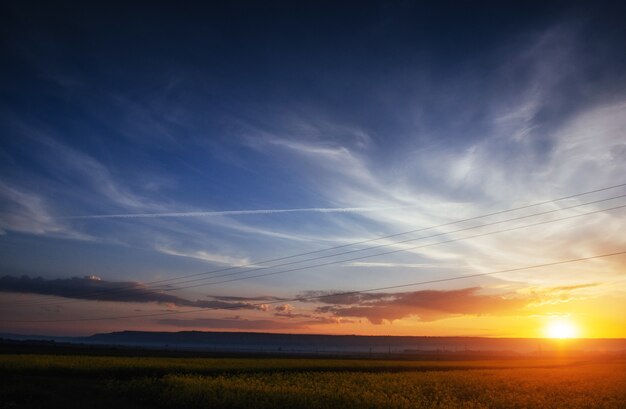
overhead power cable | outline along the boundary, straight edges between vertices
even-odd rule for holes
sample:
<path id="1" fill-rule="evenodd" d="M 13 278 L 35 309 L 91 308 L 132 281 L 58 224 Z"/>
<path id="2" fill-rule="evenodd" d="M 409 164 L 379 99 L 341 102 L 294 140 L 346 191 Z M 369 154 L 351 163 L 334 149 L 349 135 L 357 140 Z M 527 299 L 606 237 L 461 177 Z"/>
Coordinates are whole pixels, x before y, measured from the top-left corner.
<path id="1" fill-rule="evenodd" d="M 626 207 L 626 205 L 592 211 L 556 219 L 484 233 L 433 243 L 405 248 L 347 259 L 330 261 L 326 263 L 316 264 L 279 271 L 260 274 L 249 276 L 202 283 L 172 288 L 134 288 L 135 294 L 113 294 L 113 299 L 109 298 L 101 299 L 101 301 L 119 301 L 140 293 L 145 293 L 146 290 L 166 292 L 232 282 L 264 277 L 333 265 L 375 257 L 403 252 L 481 237 L 542 225 L 598 213 L 612 211 Z M 376 246 L 366 249 L 370 250 L 376 248 L 388 247 L 429 238 L 461 232 L 508 222 L 515 221 L 547 214 L 582 206 L 614 199 L 626 196 L 626 194 L 614 197 L 590 202 L 572 206 L 509 219 L 443 233 Z M 97 301 L 97 299 L 90 299 L 70 300 L 53 303 L 36 303 L 30 305 L 59 305 Z M 333 255 L 332 257 L 354 253 L 362 250 L 354 250 Z M 208 278 L 209 279 L 232 276 L 234 273 Z M 199 280 L 190 280 L 185 283 L 195 282 Z M 328 257 L 317 257 L 316 260 Z M 296 264 L 293 262 L 282 265 Z"/>
<path id="2" fill-rule="evenodd" d="M 259 265 L 330 251 L 338 249 L 356 246 L 381 240 L 419 232 L 426 231 L 461 223 L 530 208 L 574 198 L 591 194 L 615 189 L 626 186 L 626 182 L 614 185 L 596 189 L 558 198 L 507 209 L 445 223 L 377 237 L 365 240 L 335 246 L 324 249 L 315 250 L 286 256 L 253 262 L 238 266 L 233 266 L 210 271 L 151 281 L 142 284 L 147 286 L 158 284 L 169 283 L 189 278 L 204 276 L 245 268 L 253 268 Z M 136 290 L 135 284 L 131 284 L 112 288 L 93 290 L 88 295 L 106 294 L 122 290 Z M 53 296 L 51 297 L 40 298 L 40 301 L 51 300 L 57 298 Z M 85 294 L 83 290 L 76 294 Z M 269 266 L 268 269 L 277 266 Z"/>
<path id="3" fill-rule="evenodd" d="M 574 263 L 595 259 L 611 257 L 626 254 L 626 250 L 617 252 L 601 254 L 592 256 L 527 266 L 488 272 L 421 281 L 381 287 L 342 292 L 333 292 L 326 294 L 296 297 L 289 299 L 282 299 L 277 301 L 254 303 L 248 304 L 251 306 L 258 306 L 280 304 L 287 302 L 305 302 L 323 299 L 325 298 L 350 295 L 403 288 L 460 280 L 471 278 L 507 273 Z M 240 308 L 239 306 L 225 307 L 200 308 L 190 310 L 143 314 L 100 317 L 67 319 L 43 320 L 4 320 L 5 323 L 48 323 L 71 322 L 100 321 L 107 320 L 142 318 L 160 316 L 165 316 L 203 312 L 208 310 L 229 309 L 236 309 Z"/>
<path id="4" fill-rule="evenodd" d="M 350 254 L 382 248 L 392 247 L 398 245 L 427 239 L 441 236 L 445 236 L 456 233 L 473 230 L 500 224 L 539 216 L 576 208 L 587 205 L 599 203 L 620 198 L 626 197 L 626 194 L 603 199 L 579 204 L 571 206 L 508 219 L 502 220 L 450 231 L 414 238 L 372 246 L 366 248 L 347 251 L 334 254 L 310 258 L 303 260 L 279 264 L 266 267 L 261 267 L 250 270 L 225 274 L 204 278 L 177 282 L 178 285 L 185 284 L 217 278 L 234 276 L 235 275 L 246 274 L 255 271 L 304 263 L 304 262 L 313 261 Z M 175 288 L 156 288 L 162 291 L 173 291 L 181 288 L 180 286 Z M 584 214 L 593 214 L 597 211 Z M 556 221 L 568 219 L 557 219 Z M 546 221 L 547 224 L 553 221 Z M 613 210 L 612 207 L 607 210 Z M 434 244 L 442 244 L 442 242 Z M 602 212 L 602 209 L 597 212 Z M 578 217 L 578 214 L 573 217 Z M 241 278 L 246 279 L 247 277 Z"/>
<path id="5" fill-rule="evenodd" d="M 355 261 L 386 255 L 409 251 L 444 244 L 466 240 L 481 237 L 533 227 L 593 214 L 605 212 L 626 208 L 626 205 L 616 207 L 598 210 L 547 221 L 546 221 L 510 228 L 470 236 L 417 246 L 364 256 L 309 266 L 306 266 L 292 269 L 244 277 L 229 279 L 221 281 L 205 283 L 181 287 L 177 287 L 176 290 L 195 288 L 203 286 L 220 284 L 256 278 L 271 276 L 290 272 L 299 271 Z"/>

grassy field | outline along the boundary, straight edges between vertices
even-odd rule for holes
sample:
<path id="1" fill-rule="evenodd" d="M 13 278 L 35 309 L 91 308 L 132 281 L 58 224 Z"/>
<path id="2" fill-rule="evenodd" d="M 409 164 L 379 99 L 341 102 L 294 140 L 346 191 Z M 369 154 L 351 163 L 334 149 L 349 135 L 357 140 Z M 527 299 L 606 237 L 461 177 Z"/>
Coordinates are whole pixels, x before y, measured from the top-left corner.
<path id="1" fill-rule="evenodd" d="M 356 359 L 139 357 L 26 354 L 0 354 L 0 375 L 3 380 L 0 387 L 0 408 L 131 408 L 394 408 L 626 408 L 626 359 L 599 360 L 563 358 L 468 361 L 411 361 Z"/>

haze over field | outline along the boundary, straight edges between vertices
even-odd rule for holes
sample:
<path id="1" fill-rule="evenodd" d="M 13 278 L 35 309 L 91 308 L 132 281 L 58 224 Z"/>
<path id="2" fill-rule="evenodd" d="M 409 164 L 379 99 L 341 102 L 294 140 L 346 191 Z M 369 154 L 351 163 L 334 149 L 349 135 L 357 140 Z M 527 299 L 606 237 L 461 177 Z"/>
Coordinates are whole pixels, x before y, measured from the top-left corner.
<path id="1" fill-rule="evenodd" d="M 626 27 L 619 2 L 426 5 L 413 2 L 368 2 L 240 3 L 169 6 L 151 4 L 110 7 L 62 3 L 4 2 L 0 14 L 2 72 L 0 114 L 0 332 L 80 336 L 120 330 L 180 331 L 185 330 L 374 335 L 587 338 L 625 338 L 626 330 Z"/>

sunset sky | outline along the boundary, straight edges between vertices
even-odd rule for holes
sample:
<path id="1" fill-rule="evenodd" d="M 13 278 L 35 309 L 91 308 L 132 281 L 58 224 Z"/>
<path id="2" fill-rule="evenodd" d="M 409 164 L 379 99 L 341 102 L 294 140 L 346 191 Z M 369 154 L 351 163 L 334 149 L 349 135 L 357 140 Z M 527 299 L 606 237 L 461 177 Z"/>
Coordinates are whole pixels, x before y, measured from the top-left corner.
<path id="1" fill-rule="evenodd" d="M 436 6 L 405 1 L 253 3 L 105 6 L 4 1 L 0 19 L 0 333 L 79 335 L 121 330 L 221 330 L 301 333 L 547 337 L 556 326 L 570 325 L 580 337 L 626 337 L 626 95 L 626 31 L 624 7 L 601 2 L 527 2 Z"/>

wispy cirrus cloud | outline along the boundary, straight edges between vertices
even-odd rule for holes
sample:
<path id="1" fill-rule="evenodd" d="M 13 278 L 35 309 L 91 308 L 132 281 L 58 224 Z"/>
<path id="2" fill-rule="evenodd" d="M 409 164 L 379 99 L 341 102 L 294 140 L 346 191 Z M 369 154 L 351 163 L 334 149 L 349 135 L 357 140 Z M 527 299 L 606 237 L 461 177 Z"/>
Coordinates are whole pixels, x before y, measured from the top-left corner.
<path id="1" fill-rule="evenodd" d="M 20 187 L 10 185 L 0 180 L 0 234 L 6 234 L 6 231 L 15 231 L 24 233 L 82 240 L 89 240 L 94 239 L 87 234 L 76 231 L 66 224 L 62 223 L 57 220 L 50 214 L 45 198 L 34 192 L 28 191 Z"/>
<path id="2" fill-rule="evenodd" d="M 433 268 L 457 268 L 460 266 L 450 265 L 443 265 L 432 263 L 408 263 L 386 262 L 352 262 L 344 264 L 347 266 L 361 268 L 361 267 L 378 268 L 412 268 L 416 269 Z"/>
<path id="3" fill-rule="evenodd" d="M 372 146 L 379 149 L 387 148 L 395 154 L 373 156 L 353 142 L 336 138 L 308 139 L 279 125 L 272 129 L 262 127 L 252 145 L 269 156 L 279 157 L 295 155 L 303 159 L 294 168 L 304 175 L 310 175 L 311 182 L 326 199 L 342 206 L 369 205 L 399 206 L 394 212 L 361 213 L 358 219 L 337 220 L 345 235 L 366 236 L 373 231 L 401 232 L 406 226 L 425 227 L 481 214 L 488 210 L 499 210 L 620 183 L 626 171 L 624 132 L 626 128 L 626 107 L 621 89 L 608 92 L 600 79 L 590 77 L 593 68 L 585 54 L 589 51 L 577 40 L 581 37 L 580 24 L 559 24 L 520 39 L 514 55 L 504 50 L 496 59 L 506 61 L 493 69 L 484 103 L 476 105 L 468 101 L 466 109 L 454 110 L 454 118 L 438 128 L 426 123 L 421 127 L 422 133 L 438 135 L 449 127 L 452 146 L 436 141 L 427 150 L 421 145 L 412 150 L 404 143 L 389 142 L 393 137 L 366 130 Z M 531 259 L 539 261 L 590 253 L 599 248 L 623 248 L 626 240 L 616 232 L 626 226 L 619 210 L 547 225 L 543 228 L 491 236 L 408 252 L 414 257 L 420 257 L 419 263 L 395 256 L 377 262 L 401 268 L 410 264 L 427 269 L 445 265 L 445 259 L 462 253 L 465 268 L 486 270 L 492 266 L 521 265 Z M 574 93 L 611 93 L 612 98 L 571 98 Z M 465 90 L 451 78 L 454 97 L 464 100 L 474 94 L 459 92 Z M 536 210 L 554 209 L 575 203 L 576 198 L 566 202 L 548 205 Z M 534 278 L 559 282 L 556 273 Z M 619 263 L 607 259 L 607 271 L 615 271 Z M 431 104 L 445 104 L 445 98 L 434 99 Z M 520 243 L 514 248 L 502 244 L 513 241 Z M 564 216 L 576 214 L 574 209 L 558 214 Z M 571 83 L 586 84 L 584 90 L 578 86 L 570 87 Z M 435 229 L 430 233 L 445 233 L 447 229 Z M 606 192 L 604 198 L 624 191 Z M 426 102 L 419 100 L 409 101 L 417 106 Z M 463 234 L 441 236 L 455 239 Z M 584 209 L 602 209 L 598 204 Z M 476 127 L 476 117 L 480 118 L 480 127 Z M 610 203 L 622 205 L 624 200 Z"/>
<path id="4" fill-rule="evenodd" d="M 626 112 L 623 73 L 623 40 L 603 29 L 597 17 L 549 11 L 527 21 L 513 20 L 478 31 L 467 18 L 454 30 L 475 40 L 472 50 L 440 40 L 439 29 L 450 31 L 448 15 L 425 42 L 413 42 L 414 26 L 404 24 L 430 14 L 403 6 L 393 24 L 374 25 L 381 40 L 362 50 L 361 30 L 377 19 L 380 9 L 365 21 L 347 13 L 357 26 L 336 27 L 327 32 L 346 34 L 341 46 L 312 39 L 310 53 L 302 59 L 276 21 L 238 44 L 249 45 L 233 55 L 229 46 L 213 48 L 200 34 L 182 47 L 171 46 L 171 59 L 142 45 L 140 54 L 97 28 L 112 26 L 104 15 L 93 21 L 64 13 L 59 19 L 81 29 L 86 41 L 101 45 L 84 54 L 84 48 L 49 25 L 47 11 L 22 9 L 32 23 L 7 26 L 12 46 L 7 51 L 14 78 L 1 86 L 15 104 L 0 107 L 2 133 L 0 203 L 0 234 L 18 250 L 3 261 L 7 271 L 25 271 L 51 277 L 60 272 L 82 276 L 82 269 L 121 277 L 149 302 L 183 305 L 263 304 L 263 297 L 248 300 L 237 293 L 278 293 L 267 300 L 288 303 L 286 295 L 310 288 L 354 288 L 356 279 L 364 288 L 490 271 L 608 252 L 626 246 L 624 213 L 606 212 L 519 231 L 465 239 L 466 233 L 447 225 L 411 235 L 367 242 L 401 252 L 287 273 L 225 287 L 225 295 L 196 301 L 139 287 L 138 282 L 201 273 L 208 264 L 236 266 L 359 242 L 620 183 L 626 172 Z M 620 278 L 624 261 L 599 260 L 561 268 L 519 272 L 473 280 L 464 291 L 426 293 L 365 296 L 332 304 L 320 301 L 270 309 L 284 321 L 365 318 L 375 323 L 408 317 L 435 320 L 456 315 L 501 314 L 534 304 L 548 305 L 623 289 L 623 285 L 565 289 L 592 281 L 602 283 Z M 146 23 L 147 37 L 177 46 L 178 35 Z M 98 246 L 55 239 L 98 237 Z M 61 283 L 47 281 L 43 284 L 68 297 Z M 345 246 L 369 256 L 379 252 L 360 246 Z M 118 63 L 130 56 L 139 57 L 121 70 Z M 193 47 L 211 50 L 189 59 Z M 246 56 L 262 69 L 250 71 Z M 396 240 L 420 238 L 424 241 L 400 244 Z M 269 43 L 283 58 L 265 52 Z M 560 209 L 560 202 L 536 210 Z M 457 227 L 478 226 L 478 219 Z M 562 215 L 575 215 L 578 209 L 567 209 Z M 129 37 L 122 24 L 117 35 Z"/>
<path id="5" fill-rule="evenodd" d="M 88 219 L 145 218 L 195 217 L 206 217 L 229 216 L 277 214 L 286 213 L 353 213 L 374 212 L 400 209 L 400 205 L 393 207 L 356 207 L 334 208 L 308 208 L 286 209 L 266 209 L 244 210 L 203 211 L 183 212 L 153 213 L 137 213 L 115 214 L 89 215 L 57 217 L 61 219 L 73 220 Z"/>
<path id="6" fill-rule="evenodd" d="M 24 132 L 28 134 L 44 147 L 44 150 L 50 152 L 42 158 L 49 164 L 49 169 L 59 175 L 69 178 L 82 180 L 83 189 L 92 191 L 104 198 L 112 204 L 129 208 L 142 208 L 151 207 L 155 205 L 135 193 L 114 177 L 110 170 L 99 161 L 90 155 L 80 151 L 48 135 L 44 131 L 27 126 Z"/>
<path id="7" fill-rule="evenodd" d="M 178 250 L 158 245 L 155 250 L 165 254 L 196 259 L 211 263 L 215 263 L 223 265 L 254 267 L 248 258 L 237 258 L 223 254 L 213 253 L 200 250 Z"/>

